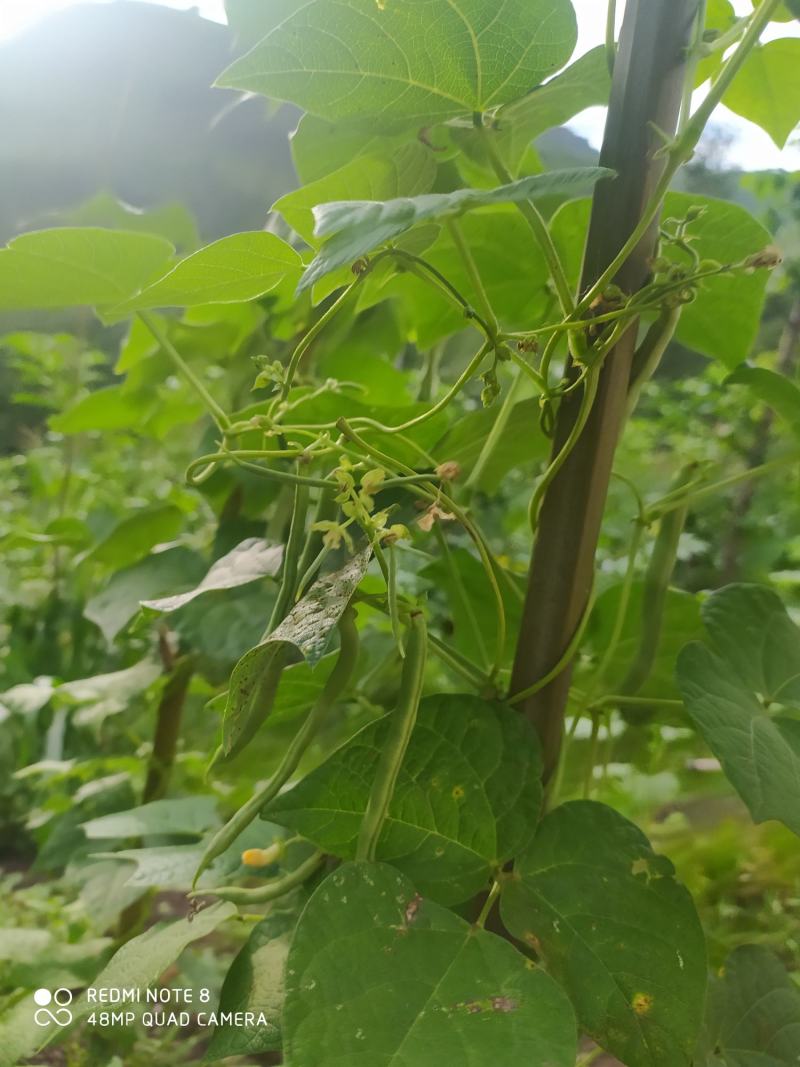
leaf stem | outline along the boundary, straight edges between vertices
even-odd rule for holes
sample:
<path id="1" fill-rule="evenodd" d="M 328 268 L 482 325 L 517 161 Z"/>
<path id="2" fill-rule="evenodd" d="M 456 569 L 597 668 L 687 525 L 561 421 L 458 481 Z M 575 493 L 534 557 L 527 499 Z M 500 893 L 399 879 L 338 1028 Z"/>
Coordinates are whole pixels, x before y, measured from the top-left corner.
<path id="1" fill-rule="evenodd" d="M 540 212 L 530 200 L 516 202 L 518 209 L 528 224 L 546 260 L 564 314 L 569 315 L 575 310 L 575 303 L 565 270 L 546 223 Z M 490 161 L 497 177 L 504 184 L 512 183 L 514 179 L 502 158 L 493 139 L 491 131 L 485 126 L 482 115 L 475 115 L 475 126 L 480 132 Z"/>
<path id="2" fill-rule="evenodd" d="M 466 269 L 475 290 L 480 300 L 486 323 L 490 330 L 490 336 L 496 338 L 498 331 L 498 322 L 486 292 L 484 284 L 469 246 L 457 219 L 453 218 L 447 220 L 447 227 L 456 249 Z"/>
<path id="3" fill-rule="evenodd" d="M 228 416 L 193 372 L 167 336 L 161 329 L 154 317 L 147 312 L 137 312 L 139 318 L 171 360 L 179 372 L 195 391 L 221 431 L 227 430 L 230 426 L 230 420 Z"/>

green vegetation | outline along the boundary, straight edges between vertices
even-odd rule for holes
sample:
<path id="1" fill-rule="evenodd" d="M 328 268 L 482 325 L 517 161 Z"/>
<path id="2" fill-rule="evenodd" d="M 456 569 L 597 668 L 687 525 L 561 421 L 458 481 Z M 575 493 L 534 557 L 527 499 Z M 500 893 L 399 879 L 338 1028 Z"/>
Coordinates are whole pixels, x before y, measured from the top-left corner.
<path id="1" fill-rule="evenodd" d="M 622 1064 L 626 1067 L 791 1067 L 800 1055 L 800 504 L 800 254 L 797 182 L 784 173 L 729 178 L 694 155 L 719 103 L 760 124 L 780 147 L 800 121 L 799 39 L 759 42 L 768 24 L 798 17 L 794 0 L 764 0 L 740 18 L 726 0 L 628 0 L 620 36 L 569 65 L 578 32 L 570 0 L 272 0 L 227 0 L 238 53 L 216 84 L 303 109 L 290 145 L 301 186 L 278 199 L 267 228 L 201 244 L 188 211 L 132 211 L 100 197 L 63 225 L 21 233 L 0 250 L 0 311 L 29 323 L 0 335 L 9 426 L 2 467 L 0 714 L 0 1066 L 138 1067 L 197 1062 L 298 1067 L 389 1067 Z M 611 101 L 598 165 L 546 168 L 535 140 L 589 106 Z M 69 1024 L 38 1022 L 35 990 L 70 992 Z M 140 989 L 142 1002 L 115 1006 L 99 993 Z"/>

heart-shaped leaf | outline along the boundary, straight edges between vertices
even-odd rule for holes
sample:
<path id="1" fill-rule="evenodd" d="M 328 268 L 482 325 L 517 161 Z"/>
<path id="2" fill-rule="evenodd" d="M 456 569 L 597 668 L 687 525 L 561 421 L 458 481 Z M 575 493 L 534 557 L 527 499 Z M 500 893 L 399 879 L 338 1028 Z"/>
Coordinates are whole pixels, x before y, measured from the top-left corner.
<path id="1" fill-rule="evenodd" d="M 495 107 L 524 94 L 566 63 L 576 42 L 575 14 L 568 0 L 500 0 L 491 6 L 480 0 L 407 0 L 377 4 L 374 0 L 309 0 L 302 4 L 279 5 L 279 16 L 261 24 L 269 29 L 263 39 L 224 72 L 216 83 L 223 87 L 241 89 L 292 102 L 311 113 L 329 119 L 378 116 L 386 127 L 396 122 L 430 123 Z"/>
<path id="2" fill-rule="evenodd" d="M 501 938 L 470 925 L 451 912 L 420 897 L 409 880 L 385 864 L 349 864 L 334 872 L 318 887 L 301 916 L 287 961 L 286 998 L 283 1021 L 286 1059 L 294 1067 L 442 1067 L 443 1063 L 466 1067 L 494 1067 L 511 1063 L 533 1067 L 574 1067 L 576 1048 L 575 1020 L 568 1001 L 555 982 Z"/>
<path id="3" fill-rule="evenodd" d="M 738 114 L 763 128 L 779 148 L 784 148 L 790 136 L 800 120 L 800 41 L 792 38 L 783 38 L 757 45 L 749 53 L 741 69 L 723 98 L 724 104 Z"/>
<path id="4" fill-rule="evenodd" d="M 676 670 L 687 711 L 720 762 L 727 777 L 747 805 L 756 823 L 776 818 L 800 835 L 800 720 L 770 711 L 770 704 L 800 706 L 800 632 L 792 622 L 776 592 L 754 585 L 731 585 L 714 594 L 703 606 L 703 618 L 712 646 L 694 642 L 682 650 Z"/>
<path id="5" fill-rule="evenodd" d="M 261 231 L 235 234 L 221 239 L 187 256 L 168 272 L 129 300 L 114 309 L 115 315 L 151 308 L 238 302 L 252 300 L 264 295 L 288 278 L 291 286 L 300 273 L 301 263 L 298 253 L 274 234 Z"/>
<path id="6" fill-rule="evenodd" d="M 670 861 L 654 853 L 639 829 L 608 806 L 588 801 L 576 801 L 560 806 L 544 818 L 527 852 L 515 863 L 514 878 L 504 889 L 501 901 L 503 919 L 511 932 L 540 952 L 549 972 L 566 988 L 584 1030 L 629 1067 L 687 1067 L 702 1023 L 707 965 L 703 933 L 690 894 L 676 881 Z"/>
<path id="7" fill-rule="evenodd" d="M 0 310 L 84 305 L 105 306 L 116 304 L 128 297 L 165 267 L 174 250 L 168 241 L 154 235 L 87 227 L 74 227 L 34 231 L 15 238 L 0 253 Z"/>
<path id="8" fill-rule="evenodd" d="M 794 1067 L 800 1047 L 800 993 L 781 963 L 767 948 L 755 945 L 745 945 L 735 950 L 726 961 L 712 999 L 707 1043 L 720 1056 L 727 1067 Z"/>
<path id="9" fill-rule="evenodd" d="M 283 1000 L 283 979 L 284 967 L 289 948 L 289 936 L 297 918 L 293 913 L 279 912 L 265 919 L 254 927 L 247 942 L 233 961 L 225 977 L 220 995 L 219 1013 L 253 1013 L 252 1026 L 245 1017 L 244 1026 L 234 1023 L 218 1023 L 203 1062 L 213 1062 L 233 1055 L 246 1056 L 281 1049 L 280 1018 Z"/>
<path id="10" fill-rule="evenodd" d="M 297 290 L 304 290 L 332 271 L 348 264 L 420 223 L 441 217 L 458 215 L 470 209 L 557 195 L 567 198 L 584 195 L 599 180 L 612 177 L 614 172 L 601 166 L 554 171 L 528 177 L 488 190 L 466 188 L 447 193 L 434 193 L 382 201 L 335 201 L 314 206 L 315 236 L 328 239 L 303 275 Z"/>
<path id="11" fill-rule="evenodd" d="M 426 698 L 420 704 L 416 725 L 403 762 L 377 850 L 378 858 L 394 863 L 427 894 L 443 903 L 463 902 L 486 885 L 492 871 L 520 852 L 531 836 L 541 805 L 540 756 L 535 734 L 523 717 L 505 706 L 492 705 L 474 696 L 445 694 Z M 363 729 L 295 787 L 279 796 L 264 809 L 263 816 L 300 834 L 322 848 L 343 858 L 352 858 L 389 721 L 387 716 Z"/>

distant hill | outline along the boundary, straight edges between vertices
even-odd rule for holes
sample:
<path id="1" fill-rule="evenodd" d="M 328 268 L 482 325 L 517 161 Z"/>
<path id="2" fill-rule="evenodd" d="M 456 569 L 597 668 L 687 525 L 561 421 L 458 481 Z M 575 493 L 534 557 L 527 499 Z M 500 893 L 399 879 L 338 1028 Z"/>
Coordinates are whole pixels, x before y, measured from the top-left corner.
<path id="1" fill-rule="evenodd" d="M 183 200 L 198 219 L 200 233 L 206 240 L 239 230 L 262 227 L 269 205 L 295 183 L 286 134 L 296 125 L 297 113 L 286 106 L 270 116 L 264 99 L 238 102 L 238 94 L 210 87 L 234 54 L 229 29 L 201 18 L 194 12 L 180 12 L 151 4 L 120 0 L 108 5 L 83 4 L 58 12 L 27 32 L 0 45 L 0 236 L 4 240 L 21 230 L 53 222 L 42 217 L 56 209 L 73 206 L 103 189 L 139 207 L 152 207 L 171 200 Z"/>

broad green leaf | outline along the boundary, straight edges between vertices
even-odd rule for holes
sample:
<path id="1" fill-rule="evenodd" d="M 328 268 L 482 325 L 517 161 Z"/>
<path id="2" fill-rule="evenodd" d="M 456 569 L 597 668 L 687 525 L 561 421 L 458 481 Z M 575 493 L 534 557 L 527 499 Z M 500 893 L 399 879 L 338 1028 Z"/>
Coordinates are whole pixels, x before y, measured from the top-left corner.
<path id="1" fill-rule="evenodd" d="M 230 758 L 237 754 L 251 739 L 270 712 L 278 686 L 282 669 L 288 655 L 299 655 L 314 667 L 324 654 L 333 631 L 367 569 L 371 553 L 367 547 L 351 558 L 339 571 L 319 579 L 277 628 L 241 658 L 232 673 L 223 720 L 222 757 Z"/>
<path id="2" fill-rule="evenodd" d="M 689 644 L 678 658 L 677 674 L 687 711 L 714 754 L 719 758 L 726 776 L 747 805 L 756 823 L 776 818 L 800 836 L 800 720 L 773 711 L 771 705 L 800 707 L 800 633 L 789 617 L 778 595 L 768 588 L 748 585 L 731 585 L 714 594 L 703 607 L 703 617 L 712 646 L 698 643 Z"/>
<path id="3" fill-rule="evenodd" d="M 295 169 L 301 182 L 307 184 L 312 183 L 342 168 L 361 157 L 388 157 L 417 137 L 417 131 L 413 129 L 390 133 L 372 126 L 367 126 L 356 118 L 348 121 L 330 122 L 306 112 L 301 118 L 296 129 L 291 135 L 291 150 Z"/>
<path id="4" fill-rule="evenodd" d="M 140 558 L 158 544 L 170 541 L 180 532 L 184 517 L 183 513 L 176 505 L 162 504 L 136 510 L 118 522 L 86 555 L 86 559 L 120 568 L 127 566 Z"/>
<path id="5" fill-rule="evenodd" d="M 283 546 L 271 544 L 258 538 L 249 538 L 238 545 L 224 556 L 214 562 L 207 573 L 195 588 L 183 593 L 157 599 L 141 601 L 142 606 L 164 613 L 175 611 L 204 593 L 214 590 L 232 589 L 278 573 L 283 558 Z"/>
<path id="6" fill-rule="evenodd" d="M 334 201 L 368 200 L 381 201 L 400 196 L 415 196 L 428 191 L 433 184 L 437 167 L 433 153 L 420 142 L 415 141 L 400 148 L 389 156 L 375 156 L 363 155 L 316 181 L 311 182 L 284 196 L 273 205 L 273 209 L 281 213 L 287 223 L 309 244 L 314 245 L 314 207 L 319 204 Z"/>
<path id="7" fill-rule="evenodd" d="M 551 128 L 563 125 L 587 107 L 606 105 L 610 91 L 610 78 L 605 48 L 598 46 L 582 56 L 554 78 L 511 103 L 501 107 L 495 115 L 498 147 L 515 173 L 532 141 Z"/>
<path id="8" fill-rule="evenodd" d="M 92 431 L 117 431 L 139 429 L 152 413 L 157 401 L 152 391 L 145 396 L 132 393 L 122 385 L 115 385 L 93 391 L 62 412 L 51 417 L 49 421 L 50 427 L 57 432 L 69 435 Z"/>
<path id="9" fill-rule="evenodd" d="M 125 811 L 117 812 L 87 821 L 81 825 L 88 839 L 124 838 L 158 834 L 198 836 L 218 823 L 215 798 L 207 796 L 159 800 Z"/>
<path id="10" fill-rule="evenodd" d="M 351 264 L 362 256 L 420 223 L 442 217 L 457 216 L 470 209 L 555 195 L 578 196 L 590 190 L 597 181 L 614 175 L 608 168 L 586 167 L 535 175 L 490 190 L 460 189 L 450 193 L 435 193 L 384 201 L 335 201 L 314 207 L 315 236 L 326 239 L 317 256 L 305 271 L 298 287 L 299 291 L 304 290 L 335 269 Z"/>
<path id="11" fill-rule="evenodd" d="M 385 864 L 349 864 L 332 873 L 316 890 L 300 919 L 287 961 L 286 998 L 283 1021 L 286 1060 L 294 1067 L 432 1067 L 496 1067 L 507 1064 L 535 1067 L 573 1067 L 576 1053 L 575 1020 L 568 1001 L 554 981 L 501 938 L 470 925 L 453 913 L 420 897 L 409 880 Z"/>
<path id="12" fill-rule="evenodd" d="M 727 384 L 741 384 L 747 386 L 754 396 L 775 410 L 785 421 L 795 436 L 800 436 L 800 388 L 789 378 L 766 368 L 742 365 L 727 379 Z"/>
<path id="13" fill-rule="evenodd" d="M 272 290 L 286 279 L 291 287 L 299 276 L 301 263 L 298 253 L 273 233 L 257 231 L 236 234 L 221 239 L 189 255 L 163 276 L 114 310 L 115 314 L 151 308 L 227 303 L 252 300 Z"/>
<path id="14" fill-rule="evenodd" d="M 784 0 L 771 15 L 771 21 L 782 22 L 792 21 L 794 19 L 800 19 L 800 0 Z M 753 6 L 758 7 L 764 0 L 753 0 Z"/>
<path id="15" fill-rule="evenodd" d="M 123 945 L 92 982 L 92 987 L 97 990 L 128 988 L 144 989 L 153 984 L 178 957 L 189 944 L 206 936 L 236 913 L 235 905 L 219 902 L 202 910 L 191 919 L 184 918 L 172 923 L 158 923 Z M 71 1004 L 72 1022 L 68 1028 L 56 1027 L 45 1029 L 35 1024 L 34 1015 L 36 1007 L 32 993 L 25 996 L 12 1011 L 0 1018 L 0 1066 L 13 1067 L 21 1060 L 41 1049 L 55 1037 L 61 1039 L 86 1019 L 97 1004 L 84 993 Z"/>
<path id="16" fill-rule="evenodd" d="M 283 1002 L 284 968 L 289 949 L 289 936 L 295 924 L 295 916 L 290 913 L 276 913 L 263 920 L 254 927 L 247 942 L 233 961 L 227 972 L 220 995 L 219 1012 L 252 1012 L 256 1018 L 256 1026 L 218 1024 L 204 1058 L 204 1062 L 213 1062 L 233 1055 L 248 1056 L 279 1049 L 281 1044 L 280 1019 Z"/>
<path id="17" fill-rule="evenodd" d="M 752 49 L 732 84 L 723 97 L 724 104 L 738 114 L 763 128 L 779 148 L 783 148 L 800 120 L 800 40 L 793 38 L 783 38 L 763 44 L 758 44 Z"/>
<path id="18" fill-rule="evenodd" d="M 419 575 L 431 588 L 430 609 L 437 623 L 448 636 L 448 643 L 464 655 L 473 663 L 488 669 L 496 644 L 497 613 L 495 597 L 481 562 L 476 555 L 464 548 L 451 546 L 449 550 L 450 559 L 436 558 L 419 571 Z M 500 586 L 505 608 L 508 637 L 505 650 L 509 660 L 513 655 L 522 609 L 521 598 L 512 592 L 507 581 L 501 581 Z M 445 620 L 438 619 L 442 605 L 445 609 Z"/>
<path id="19" fill-rule="evenodd" d="M 116 636 L 139 611 L 142 598 L 161 596 L 177 588 L 191 587 L 201 580 L 204 572 L 204 561 L 199 554 L 183 546 L 177 546 L 147 556 L 134 565 L 115 572 L 104 587 L 87 601 L 84 610 L 85 616 L 97 625 L 103 633 L 107 641 L 113 641 Z"/>
<path id="20" fill-rule="evenodd" d="M 715 993 L 716 1018 L 712 1042 L 727 1067 L 794 1067 L 800 1047 L 800 992 L 779 960 L 767 948 L 756 945 L 747 945 L 736 949 L 727 960 Z"/>
<path id="21" fill-rule="evenodd" d="M 703 933 L 689 892 L 676 880 L 671 862 L 653 852 L 643 833 L 611 808 L 591 801 L 575 801 L 557 807 L 542 821 L 531 845 L 518 862 L 501 898 L 503 921 L 514 935 L 540 952 L 549 973 L 567 990 L 583 1030 L 629 1067 L 688 1067 L 703 1017 L 707 967 Z"/>
<path id="22" fill-rule="evenodd" d="M 491 872 L 519 853 L 531 836 L 541 803 L 540 758 L 535 734 L 521 715 L 505 706 L 488 704 L 475 696 L 446 694 L 423 699 L 377 849 L 378 858 L 390 862 L 415 881 L 421 891 L 445 904 L 465 901 L 486 885 Z M 296 832 L 327 851 L 346 859 L 354 858 L 359 830 L 389 722 L 388 716 L 364 728 L 303 780 L 265 807 L 263 817 Z"/>
<path id="23" fill-rule="evenodd" d="M 157 236 L 114 230 L 75 227 L 35 231 L 14 238 L 0 252 L 0 310 L 115 304 L 127 298 L 166 266 L 174 250 L 170 243 Z"/>
<path id="24" fill-rule="evenodd" d="M 502 0 L 496 5 L 487 5 L 480 0 L 463 0 L 458 7 L 448 0 L 406 0 L 401 4 L 377 4 L 372 0 L 311 0 L 298 7 L 281 4 L 281 12 L 289 11 L 249 53 L 234 62 L 218 79 L 219 86 L 258 92 L 272 98 L 291 101 L 310 113 L 329 119 L 378 116 L 387 128 L 397 121 L 423 124 L 497 107 L 525 93 L 567 62 L 576 41 L 575 15 L 567 0 Z"/>
<path id="25" fill-rule="evenodd" d="M 199 242 L 196 220 L 186 205 L 177 200 L 149 209 L 136 208 L 105 191 L 100 191 L 76 207 L 59 214 L 62 220 L 72 226 L 89 226 L 121 230 L 160 236 L 179 249 L 189 251 L 195 248 Z"/>
<path id="26" fill-rule="evenodd" d="M 694 302 L 683 308 L 675 339 L 701 353 L 716 359 L 732 369 L 747 357 L 756 339 L 768 276 L 768 271 L 761 270 L 751 273 L 740 271 L 707 279 Z M 690 224 L 689 232 L 693 239 L 692 246 L 702 259 L 715 260 L 722 264 L 739 262 L 767 247 L 773 241 L 769 232 L 739 205 L 695 194 L 671 193 L 666 197 L 662 218 L 684 218 L 689 208 L 696 206 L 704 209 L 704 214 Z M 564 204 L 554 215 L 551 226 L 554 239 L 571 278 L 577 283 L 581 265 L 590 207 L 588 200 Z M 674 256 L 665 244 L 663 254 Z"/>

